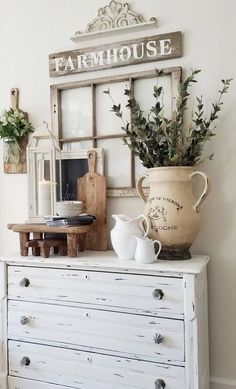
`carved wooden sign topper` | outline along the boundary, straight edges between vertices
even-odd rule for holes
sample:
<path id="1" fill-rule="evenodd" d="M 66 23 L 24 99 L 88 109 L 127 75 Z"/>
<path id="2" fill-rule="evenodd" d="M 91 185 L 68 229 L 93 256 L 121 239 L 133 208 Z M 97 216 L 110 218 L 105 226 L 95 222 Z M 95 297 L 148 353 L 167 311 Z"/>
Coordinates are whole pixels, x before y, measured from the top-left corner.
<path id="1" fill-rule="evenodd" d="M 82 48 L 75 50 L 51 54 L 49 56 L 49 72 L 51 77 L 70 74 L 92 71 L 141 63 L 141 62 L 158 61 L 163 59 L 180 57 L 182 54 L 182 40 L 181 31 L 152 36 L 113 43 L 105 44 L 101 46 Z M 138 27 L 143 28 L 147 28 L 153 25 L 157 21 L 153 16 L 149 21 L 145 21 L 144 17 L 130 10 L 128 3 L 122 3 L 112 0 L 108 5 L 99 9 L 97 17 L 90 22 L 84 32 L 78 31 L 71 39 L 77 42 L 80 37 L 96 37 L 104 32 L 108 34 Z"/>

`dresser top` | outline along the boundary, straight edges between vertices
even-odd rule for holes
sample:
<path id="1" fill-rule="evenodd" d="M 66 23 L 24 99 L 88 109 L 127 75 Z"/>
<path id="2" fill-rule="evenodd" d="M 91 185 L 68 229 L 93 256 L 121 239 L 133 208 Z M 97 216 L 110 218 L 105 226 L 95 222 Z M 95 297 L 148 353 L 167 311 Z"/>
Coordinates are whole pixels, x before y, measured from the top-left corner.
<path id="1" fill-rule="evenodd" d="M 73 269 L 90 270 L 117 272 L 128 273 L 159 274 L 164 272 L 169 274 L 176 273 L 180 275 L 186 273 L 193 274 L 197 274 L 203 271 L 209 260 L 209 257 L 204 255 L 194 255 L 191 260 L 179 261 L 175 261 L 159 260 L 151 264 L 140 265 L 135 260 L 120 260 L 113 251 L 97 252 L 99 251 L 85 251 L 76 258 L 72 258 L 57 256 L 52 256 L 49 258 L 35 257 L 33 256 L 23 257 L 18 254 L 7 256 L 1 256 L 0 262 L 5 262 L 11 265 L 27 266 L 38 267 L 69 268 Z"/>

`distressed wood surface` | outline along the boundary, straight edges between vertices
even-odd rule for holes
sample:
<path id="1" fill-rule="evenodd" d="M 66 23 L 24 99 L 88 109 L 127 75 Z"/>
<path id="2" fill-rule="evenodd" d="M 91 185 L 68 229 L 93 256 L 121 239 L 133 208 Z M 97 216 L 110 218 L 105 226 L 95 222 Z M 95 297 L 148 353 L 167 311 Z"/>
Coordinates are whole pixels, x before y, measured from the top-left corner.
<path id="1" fill-rule="evenodd" d="M 9 174 L 23 174 L 27 173 L 26 153 L 26 149 L 28 142 L 28 134 L 27 134 L 23 136 L 19 142 L 19 149 L 20 147 L 19 156 L 19 163 L 10 163 L 4 162 L 4 173 Z M 4 146 L 5 148 L 5 143 Z"/>
<path id="2" fill-rule="evenodd" d="M 157 388 L 158 379 L 163 380 L 167 389 L 209 389 L 206 269 L 207 257 L 195 256 L 193 260 L 172 264 L 177 273 L 160 272 L 158 277 L 153 275 L 156 270 L 151 270 L 150 275 L 132 274 L 121 274 L 113 262 L 113 272 L 108 272 L 103 269 L 104 264 L 101 260 L 99 266 L 100 271 L 91 271 L 90 265 L 87 270 L 57 269 L 58 263 L 53 265 L 53 260 L 38 261 L 38 267 L 31 266 L 30 261 L 18 259 L 18 266 L 8 266 L 9 278 L 9 338 L 15 339 L 9 341 L 9 374 L 17 377 L 9 377 L 9 387 L 6 386 L 6 374 L 0 374 L 0 389 L 64 389 L 68 386 L 74 389 L 120 389 L 129 388 L 138 389 Z M 179 301 L 174 299 L 180 287 L 182 291 L 181 299 L 184 315 L 180 316 L 172 312 L 161 315 L 158 311 L 152 316 L 148 310 L 135 310 L 141 299 L 146 308 L 155 280 L 163 284 L 158 284 L 164 291 L 163 299 L 158 302 L 163 303 L 165 294 L 164 287 L 174 287 L 172 299 L 175 305 Z M 154 362 L 152 340 L 157 340 L 157 335 L 164 331 L 163 343 L 154 343 L 159 348 L 156 355 L 162 363 Z M 110 303 L 103 294 L 103 290 L 111 299 L 118 294 L 121 301 L 125 301 L 125 307 L 104 305 Z M 19 281 L 28 276 L 30 283 L 27 287 L 19 287 Z M 99 304 L 89 304 L 89 297 L 94 294 L 99 298 Z M 30 358 L 30 366 L 24 366 L 20 362 L 24 356 Z M 127 297 L 134 301 L 132 307 L 127 309 L 126 301 Z M 174 359 L 183 352 L 186 361 Z M 2 295 L 6 296 L 6 286 L 2 285 Z M 136 264 L 136 272 L 142 271 L 142 266 Z M 64 261 L 64 266 L 71 266 L 71 261 Z M 68 288 L 74 291 L 69 300 Z M 46 282 L 42 288 L 42 281 L 45 277 Z M 83 302 L 78 302 L 81 293 Z M 101 254 L 97 253 L 97 264 Z M 103 260 L 112 260 L 108 252 L 108 258 Z M 122 270 L 131 271 L 132 267 Z M 179 274 L 180 267 L 184 271 Z M 39 295 L 43 298 L 40 302 Z M 19 320 L 25 324 L 19 324 Z"/>
<path id="3" fill-rule="evenodd" d="M 209 347 L 208 324 L 208 299 L 207 276 L 207 269 L 205 268 L 200 274 L 196 276 L 196 289 L 197 311 L 197 334 L 195 334 L 197 340 L 198 348 L 197 346 L 198 353 L 197 351 L 198 371 L 195 373 L 198 374 L 198 384 L 200 389 L 209 389 Z"/>
<path id="4" fill-rule="evenodd" d="M 87 26 L 84 32 L 78 31 L 76 32 L 75 37 L 82 35 L 101 31 L 102 32 L 107 31 L 105 30 L 119 29 L 130 26 L 134 26 L 145 23 L 145 18 L 140 14 L 139 14 L 133 10 L 131 11 L 129 4 L 127 3 L 124 4 L 116 1 L 117 0 L 112 0 L 107 5 L 103 7 L 98 9 L 97 15 Z M 150 18 L 155 19 L 156 18 Z"/>
<path id="5" fill-rule="evenodd" d="M 107 250 L 107 220 L 106 211 L 107 213 L 106 204 L 106 177 L 100 175 L 96 173 L 96 165 L 97 155 L 95 150 L 90 150 L 92 151 L 88 151 L 88 165 L 89 169 L 88 173 L 81 177 L 77 179 L 77 196 L 78 200 L 82 201 L 84 206 L 84 212 L 96 216 L 96 221 L 89 232 L 86 234 L 85 243 L 85 248 L 91 250 L 100 250 L 104 251 Z"/>
<path id="6" fill-rule="evenodd" d="M 92 78 L 84 80 L 67 82 L 65 83 L 60 83 L 54 84 L 50 86 L 51 94 L 51 99 L 52 103 L 58 104 L 56 97 L 58 92 L 65 90 L 88 86 L 92 84 L 96 85 L 100 85 L 110 83 L 114 83 L 121 82 L 127 80 L 127 81 L 131 78 L 136 80 L 141 79 L 151 78 L 156 76 L 155 70 L 147 70 L 145 71 L 141 71 L 129 73 L 125 73 L 117 75 L 113 75 L 112 78 L 108 76 L 104 77 L 96 78 Z M 157 70 L 162 71 L 162 75 L 167 75 L 176 72 L 176 76 L 182 72 L 182 67 L 178 66 L 171 67 L 159 68 Z"/>
<path id="7" fill-rule="evenodd" d="M 91 225 L 75 226 L 70 226 L 50 227 L 45 224 L 34 224 L 27 223 L 23 224 L 8 224 L 8 228 L 15 232 L 24 233 L 56 233 L 77 234 L 81 234 L 85 233 L 91 229 Z"/>
<path id="8" fill-rule="evenodd" d="M 209 389 L 209 353 L 208 330 L 208 320 L 207 297 L 207 291 L 206 268 L 200 274 L 194 275 L 184 275 L 184 292 L 185 314 L 185 341 L 186 363 L 186 389 Z"/>
<path id="9" fill-rule="evenodd" d="M 51 54 L 49 56 L 49 73 L 51 77 L 55 77 L 70 74 L 99 70 L 136 64 L 153 61 L 158 61 L 171 58 L 176 58 L 182 56 L 182 36 L 180 31 L 130 40 L 106 44 L 98 46 Z"/>
<path id="10" fill-rule="evenodd" d="M 51 384 L 38 381 L 24 379 L 11 376 L 9 376 L 8 379 L 8 389 L 68 389 L 68 387 L 63 386 L 55 384 Z M 72 389 L 77 389 L 74 387 L 69 387 Z M 0 387 L 2 389 L 6 389 L 6 386 L 3 388 Z"/>
<path id="11" fill-rule="evenodd" d="M 54 306 L 53 307 L 49 304 L 32 303 L 20 301 L 9 301 L 8 312 L 8 338 L 40 343 L 42 340 L 51 343 L 55 342 L 76 348 L 81 349 L 81 347 L 90 351 L 106 353 L 106 354 L 115 353 L 121 356 L 157 362 L 170 362 L 184 362 L 184 323 L 180 320 L 168 319 L 156 317 L 126 314 L 114 312 L 109 312 L 76 307 Z M 21 323 L 22 318 L 26 318 L 24 324 Z"/>
<path id="12" fill-rule="evenodd" d="M 54 253 L 56 254 L 60 253 L 61 256 L 65 255 L 66 257 L 67 253 L 67 240 L 65 239 L 35 239 L 35 238 L 31 240 L 26 242 L 26 246 L 28 247 L 32 247 L 32 253 L 37 256 L 40 255 L 44 257 L 44 258 L 48 258 L 50 254 L 50 249 L 52 248 L 54 249 Z"/>
<path id="13" fill-rule="evenodd" d="M 158 277 L 131 275 L 127 275 L 97 272 L 92 272 L 50 269 L 46 270 L 37 268 L 26 268 L 9 266 L 8 289 L 8 297 L 11 299 L 18 299 L 30 301 L 52 301 L 81 303 L 99 308 L 105 307 L 110 310 L 119 309 L 126 309 L 136 313 L 147 315 L 175 315 L 179 317 L 183 316 L 184 309 L 183 304 L 183 280 L 176 278 Z M 30 283 L 29 287 L 23 289 L 20 285 L 20 281 L 24 278 L 30 279 Z M 163 298 L 160 300 L 154 297 L 154 294 L 157 289 L 163 292 Z"/>
<path id="14" fill-rule="evenodd" d="M 163 261 L 159 260 L 151 264 L 140 264 L 133 260 L 122 260 L 118 258 L 114 251 L 110 250 L 104 252 L 96 251 L 87 251 L 83 252 L 82 256 L 74 259 L 67 258 L 56 256 L 47 259 L 39 258 L 31 256 L 23 258 L 17 253 L 7 256 L 1 256 L 1 261 L 5 262 L 9 264 L 23 267 L 25 266 L 46 268 L 50 267 L 62 269 L 67 269 L 92 271 L 117 273 L 146 275 L 182 278 L 183 274 L 197 274 L 202 272 L 206 266 L 209 260 L 209 256 L 199 255 L 193 255 L 191 259 L 187 261 Z"/>
<path id="15" fill-rule="evenodd" d="M 155 388 L 155 383 L 158 378 L 164 380 L 168 389 L 184 388 L 185 383 L 184 372 L 184 368 L 167 365 L 102 355 L 58 348 L 20 342 L 9 341 L 9 373 L 14 376 L 32 379 L 40 379 L 49 383 L 68 386 L 80 389 L 118 389 L 131 388 L 140 389 Z M 30 359 L 30 365 L 26 367 L 19 363 L 25 355 Z"/>
<path id="16" fill-rule="evenodd" d="M 93 224 L 78 226 L 70 226 L 50 227 L 45 224 L 32 224 L 26 223 L 24 224 L 8 224 L 8 229 L 19 233 L 20 245 L 20 252 L 21 256 L 28 256 L 28 254 L 30 243 L 30 233 L 38 233 L 63 233 L 67 235 L 67 255 L 73 258 L 77 257 L 78 251 L 78 245 L 79 245 L 79 250 L 82 251 L 84 250 L 84 241 L 83 236 L 80 246 L 79 244 L 80 238 L 83 234 L 85 234 L 93 228 Z M 41 252 L 42 256 L 46 258 L 49 256 L 49 247 L 46 247 L 43 242 L 41 246 Z M 37 257 L 39 253 L 33 247 L 33 253 L 35 252 Z M 61 252 L 64 254 L 64 250 Z"/>
<path id="17" fill-rule="evenodd" d="M 19 154 L 19 163 L 8 163 L 4 162 L 4 173 L 11 174 L 23 174 L 27 173 L 26 151 L 26 149 L 28 142 L 28 134 L 25 134 L 19 142 L 20 153 Z M 28 114 L 19 109 L 19 91 L 17 88 L 13 88 L 10 90 L 11 104 L 11 108 L 19 112 L 22 112 L 27 120 L 28 120 Z"/>
<path id="18" fill-rule="evenodd" d="M 0 262 L 0 389 L 7 389 L 6 383 L 7 381 L 8 368 L 7 363 L 7 268 L 6 264 Z"/>

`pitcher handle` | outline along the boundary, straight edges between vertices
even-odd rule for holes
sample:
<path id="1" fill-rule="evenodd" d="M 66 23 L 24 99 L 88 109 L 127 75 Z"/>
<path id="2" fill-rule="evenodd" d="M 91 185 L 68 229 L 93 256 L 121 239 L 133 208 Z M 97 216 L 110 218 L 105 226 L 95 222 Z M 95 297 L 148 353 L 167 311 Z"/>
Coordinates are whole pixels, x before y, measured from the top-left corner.
<path id="1" fill-rule="evenodd" d="M 156 258 L 157 259 L 159 255 L 162 248 L 162 245 L 160 241 L 158 240 L 153 240 L 153 245 L 154 247 L 155 243 L 158 243 L 159 247 L 158 252 L 155 254 Z"/>
<path id="2" fill-rule="evenodd" d="M 147 175 L 144 175 L 138 178 L 136 186 L 137 192 L 139 196 L 144 202 L 145 203 L 147 202 L 147 198 L 144 193 L 143 189 L 142 184 L 144 180 L 144 179 L 148 177 Z"/>
<path id="3" fill-rule="evenodd" d="M 208 194 L 210 189 L 209 186 L 209 181 L 205 173 L 204 173 L 200 171 L 194 171 L 190 176 L 191 178 L 195 176 L 195 175 L 199 175 L 203 177 L 204 179 L 205 185 L 202 193 L 197 201 L 194 206 L 194 208 L 198 214 L 199 212 L 199 208 L 203 202 L 206 198 Z"/>
<path id="4" fill-rule="evenodd" d="M 140 227 L 139 225 L 139 229 L 144 233 L 144 236 L 142 236 L 146 238 L 150 232 L 151 230 L 151 223 L 149 217 L 143 214 L 139 215 L 138 218 L 141 219 L 141 218 L 144 219 L 145 223 L 146 221 L 146 232 L 143 227 L 143 226 Z"/>

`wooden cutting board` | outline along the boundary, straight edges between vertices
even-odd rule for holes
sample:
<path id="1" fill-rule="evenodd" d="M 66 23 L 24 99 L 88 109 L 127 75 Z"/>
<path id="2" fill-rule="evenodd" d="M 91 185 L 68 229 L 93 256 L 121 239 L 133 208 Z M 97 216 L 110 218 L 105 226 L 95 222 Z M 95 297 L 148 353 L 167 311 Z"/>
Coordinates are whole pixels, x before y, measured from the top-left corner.
<path id="1" fill-rule="evenodd" d="M 19 90 L 17 88 L 13 88 L 10 90 L 11 104 L 11 108 L 18 111 L 23 113 L 26 119 L 27 121 L 28 119 L 28 114 L 25 112 L 19 109 Z"/>
<path id="2" fill-rule="evenodd" d="M 21 152 L 20 155 L 20 159 L 19 163 L 4 163 L 4 172 L 8 174 L 20 174 L 25 173 L 27 172 L 26 153 L 26 149 L 28 142 L 28 135 L 25 135 L 21 140 L 19 144 Z M 10 90 L 11 108 L 14 110 L 16 110 L 23 113 L 26 119 L 27 121 L 28 119 L 28 113 L 24 112 L 19 109 L 19 91 L 17 88 L 13 88 Z"/>
<path id="3" fill-rule="evenodd" d="M 107 250 L 107 229 L 106 206 L 106 177 L 100 175 L 96 173 L 96 163 L 97 155 L 95 150 L 88 151 L 88 166 L 89 170 L 87 174 L 77 179 L 77 196 L 78 200 L 83 201 L 84 205 L 84 212 L 96 216 L 96 221 L 93 226 L 93 229 L 86 234 L 85 248 L 91 250 Z"/>

